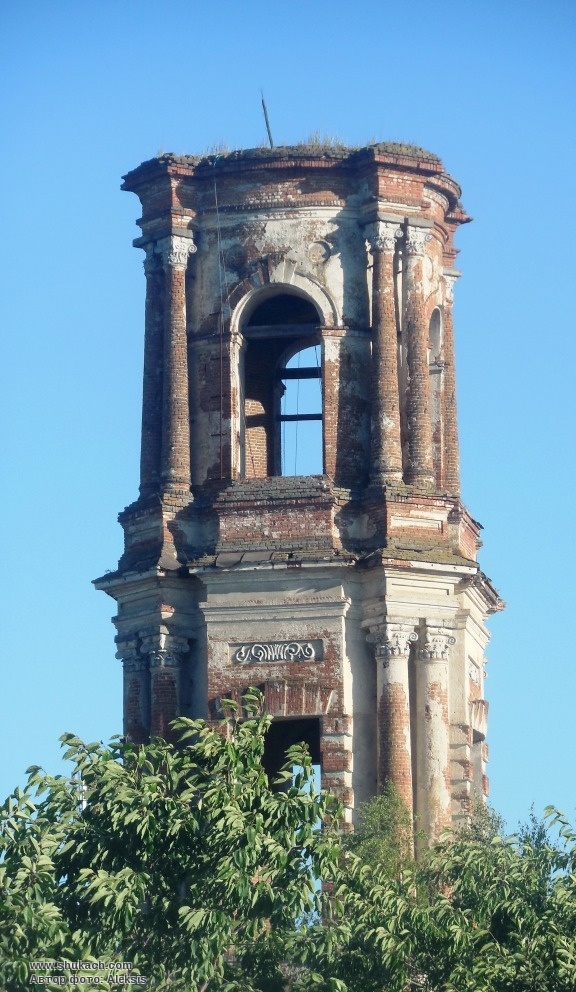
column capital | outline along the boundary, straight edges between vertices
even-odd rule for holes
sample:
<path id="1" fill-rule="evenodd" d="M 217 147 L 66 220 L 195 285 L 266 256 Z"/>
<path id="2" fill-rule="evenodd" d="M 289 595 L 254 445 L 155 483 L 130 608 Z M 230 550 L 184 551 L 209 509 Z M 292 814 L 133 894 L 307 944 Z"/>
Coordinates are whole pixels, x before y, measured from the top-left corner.
<path id="1" fill-rule="evenodd" d="M 445 302 L 451 304 L 453 301 L 454 288 L 457 280 L 461 274 L 460 270 L 452 269 L 444 269 L 443 273 L 445 286 Z"/>
<path id="2" fill-rule="evenodd" d="M 369 244 L 369 249 L 372 254 L 376 252 L 395 252 L 396 241 L 403 236 L 403 231 L 398 222 L 386 221 L 376 221 L 369 225 L 366 232 L 367 240 Z"/>
<path id="3" fill-rule="evenodd" d="M 425 254 L 426 244 L 432 240 L 432 236 L 427 228 L 424 228 L 408 225 L 405 243 L 405 248 L 407 256 L 415 256 Z"/>
<path id="4" fill-rule="evenodd" d="M 144 271 L 146 276 L 152 275 L 157 272 L 161 271 L 161 256 L 156 250 L 156 245 L 152 242 L 148 242 L 143 248 L 145 255 L 143 262 Z"/>
<path id="5" fill-rule="evenodd" d="M 419 647 L 418 654 L 420 659 L 426 661 L 440 661 L 444 662 L 448 661 L 449 653 L 449 647 L 456 643 L 456 638 L 452 635 L 450 631 L 440 627 L 436 627 L 427 625 L 424 634 L 424 638 Z"/>
<path id="6" fill-rule="evenodd" d="M 124 670 L 127 671 L 142 671 L 148 668 L 148 660 L 141 655 L 139 647 L 139 637 L 134 637 L 126 639 L 117 640 L 117 647 L 116 658 L 122 661 Z"/>
<path id="7" fill-rule="evenodd" d="M 149 660 L 150 668 L 175 668 L 179 667 L 183 655 L 187 653 L 189 649 L 188 639 L 159 631 L 159 633 L 142 637 L 141 651 Z"/>
<path id="8" fill-rule="evenodd" d="M 189 256 L 197 251 L 197 247 L 191 238 L 176 235 L 172 235 L 156 242 L 156 248 L 162 259 L 165 265 L 178 271 L 185 271 Z"/>
<path id="9" fill-rule="evenodd" d="M 381 627 L 376 632 L 369 634 L 367 640 L 375 645 L 377 657 L 387 660 L 396 657 L 407 657 L 410 650 L 410 644 L 418 640 L 418 635 L 415 629 L 417 620 L 403 619 L 389 619 L 385 620 Z"/>
<path id="10" fill-rule="evenodd" d="M 149 663 L 151 669 L 176 669 L 180 666 L 181 654 L 177 652 L 164 649 L 155 649 L 149 652 Z"/>

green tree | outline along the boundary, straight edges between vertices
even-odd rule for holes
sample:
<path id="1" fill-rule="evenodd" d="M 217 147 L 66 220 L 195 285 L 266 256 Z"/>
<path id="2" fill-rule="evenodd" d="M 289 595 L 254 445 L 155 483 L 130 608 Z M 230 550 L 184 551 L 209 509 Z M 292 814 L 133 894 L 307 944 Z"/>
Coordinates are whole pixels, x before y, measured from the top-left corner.
<path id="1" fill-rule="evenodd" d="M 65 735 L 66 757 L 74 763 L 72 777 L 52 777 L 32 768 L 27 791 L 17 793 L 4 805 L 1 832 L 0 974 L 7 989 L 30 988 L 26 962 L 42 959 L 128 961 L 158 989 L 229 992 L 282 986 L 283 937 L 297 932 L 297 921 L 321 910 L 316 879 L 333 873 L 338 849 L 334 839 L 340 810 L 334 799 L 315 793 L 310 757 L 302 747 L 291 748 L 278 781 L 282 789 L 271 790 L 262 766 L 265 733 L 272 718 L 259 714 L 259 700 L 254 693 L 245 699 L 244 720 L 235 711 L 218 732 L 201 721 L 177 720 L 180 738 L 177 747 L 158 739 L 141 748 L 117 741 L 107 747 Z M 250 962 L 258 985 L 246 973 L 244 958 Z"/>
<path id="2" fill-rule="evenodd" d="M 34 984 L 28 965 L 43 960 L 132 962 L 132 976 L 145 975 L 151 988 L 176 992 L 547 992 L 576 992 L 576 831 L 559 812 L 547 811 L 558 837 L 556 841 L 534 816 L 516 838 L 503 838 L 498 816 L 481 808 L 467 829 L 442 839 L 419 864 L 391 850 L 407 824 L 392 792 L 367 806 L 356 843 L 343 843 L 338 833 L 341 809 L 328 795 L 315 793 L 309 755 L 300 747 L 291 749 L 276 787 L 271 788 L 261 765 L 270 718 L 261 714 L 258 694 L 251 694 L 217 731 L 201 721 L 178 720 L 178 744 L 157 740 L 140 747 L 121 742 L 87 745 L 69 734 L 63 739 L 75 771 L 70 777 L 53 777 L 33 768 L 26 791 L 17 790 L 3 807 L 0 825 L 0 988 L 20 992 Z M 99 971 L 100 989 L 119 988 Z"/>
<path id="3" fill-rule="evenodd" d="M 534 823 L 517 837 L 502 838 L 497 831 L 502 822 L 489 809 L 477 816 L 466 830 L 445 837 L 420 864 L 408 865 L 397 880 L 348 854 L 342 864 L 334 901 L 339 910 L 331 916 L 331 943 L 323 942 L 321 928 L 309 938 L 318 942 L 315 953 L 317 973 L 339 979 L 345 992 L 405 992 L 418 989 L 430 992 L 568 992 L 576 989 L 576 832 L 562 815 L 551 808 L 547 813 L 552 824 L 560 830 L 560 842 L 550 841 L 549 831 Z M 328 984 L 317 983 L 319 992 L 330 989 Z"/>
<path id="4" fill-rule="evenodd" d="M 437 926 L 443 921 L 453 930 L 455 955 L 448 970 L 441 960 L 429 973 L 443 981 L 446 989 L 483 989 L 496 992 L 522 992 L 532 990 L 576 990 L 576 835 L 563 816 L 550 808 L 548 817 L 561 828 L 560 843 L 554 842 L 540 824 L 535 832 L 526 831 L 513 838 L 464 836 L 445 841 L 433 852 L 429 871 L 436 884 L 436 897 L 431 914 Z"/>
<path id="5" fill-rule="evenodd" d="M 392 783 L 388 781 L 379 795 L 359 807 L 355 832 L 346 838 L 346 848 L 356 854 L 363 863 L 378 867 L 389 878 L 399 878 L 402 872 L 413 861 L 413 832 L 411 816 L 404 802 Z"/>

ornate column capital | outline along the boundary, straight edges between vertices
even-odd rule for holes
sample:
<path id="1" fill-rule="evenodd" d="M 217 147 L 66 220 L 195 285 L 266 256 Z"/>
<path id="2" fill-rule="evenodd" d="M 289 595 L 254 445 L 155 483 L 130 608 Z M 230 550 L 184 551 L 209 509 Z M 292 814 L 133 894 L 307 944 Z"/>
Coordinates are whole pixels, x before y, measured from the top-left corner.
<path id="1" fill-rule="evenodd" d="M 145 256 L 143 260 L 143 266 L 146 277 L 150 276 L 160 271 L 161 271 L 161 257 L 156 250 L 156 245 L 152 242 L 150 242 L 144 246 Z"/>
<path id="2" fill-rule="evenodd" d="M 457 280 L 461 274 L 460 270 L 452 269 L 445 269 L 443 273 L 445 288 L 445 302 L 449 304 L 453 303 L 454 288 Z"/>
<path id="3" fill-rule="evenodd" d="M 180 666 L 181 654 L 174 651 L 156 649 L 149 652 L 149 662 L 151 670 L 156 669 L 176 669 Z"/>
<path id="4" fill-rule="evenodd" d="M 449 655 L 449 647 L 453 645 L 456 640 L 449 630 L 438 627 L 426 626 L 423 643 L 420 644 L 418 654 L 420 659 L 426 661 L 438 661 L 447 662 Z"/>
<path id="5" fill-rule="evenodd" d="M 418 640 L 418 635 L 415 629 L 417 621 L 408 619 L 387 619 L 379 630 L 367 636 L 368 641 L 376 646 L 376 656 L 385 660 L 397 657 L 407 657 L 410 650 L 410 644 Z"/>
<path id="6" fill-rule="evenodd" d="M 376 252 L 395 252 L 396 241 L 403 236 L 403 231 L 398 222 L 380 221 L 376 221 L 368 227 L 366 234 L 369 245 L 369 249 L 372 254 Z"/>
<path id="7" fill-rule="evenodd" d="M 140 653 L 138 637 L 126 639 L 117 640 L 117 648 L 116 657 L 123 662 L 124 671 L 145 671 L 148 667 L 148 659 Z"/>
<path id="8" fill-rule="evenodd" d="M 427 228 L 424 228 L 408 225 L 405 243 L 405 249 L 408 256 L 423 255 L 425 252 L 426 244 L 432 240 L 432 236 Z"/>
<path id="9" fill-rule="evenodd" d="M 380 645 L 378 651 L 381 656 L 386 659 L 402 656 L 408 656 L 411 643 L 417 641 L 418 636 L 412 625 L 405 623 L 391 621 L 386 624 L 384 640 Z"/>
<path id="10" fill-rule="evenodd" d="M 197 247 L 191 238 L 175 235 L 157 241 L 156 247 L 165 265 L 178 271 L 185 271 L 189 256 L 197 251 Z"/>
<path id="11" fill-rule="evenodd" d="M 189 651 L 188 639 L 161 632 L 160 633 L 146 636 L 142 638 L 141 652 L 147 656 L 151 669 L 166 668 L 177 668 L 181 665 L 182 656 Z"/>

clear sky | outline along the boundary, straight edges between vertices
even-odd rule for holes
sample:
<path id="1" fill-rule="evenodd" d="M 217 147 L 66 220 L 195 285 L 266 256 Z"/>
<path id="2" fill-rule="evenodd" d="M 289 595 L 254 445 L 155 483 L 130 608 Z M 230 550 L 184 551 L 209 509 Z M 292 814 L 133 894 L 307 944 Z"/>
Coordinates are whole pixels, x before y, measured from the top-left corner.
<path id="1" fill-rule="evenodd" d="M 223 143 L 231 149 L 257 146 L 266 140 L 259 88 L 265 91 L 275 143 L 295 143 L 317 132 L 354 144 L 391 140 L 413 142 L 436 152 L 463 189 L 463 203 L 475 221 L 459 232 L 461 279 L 455 292 L 463 492 L 466 505 L 485 526 L 481 563 L 509 606 L 489 623 L 494 634 L 488 650 L 492 800 L 513 830 L 534 802 L 537 813 L 549 802 L 574 813 L 576 744 L 574 435 L 576 345 L 574 305 L 576 6 L 572 0 L 411 0 L 313 0 L 274 4 L 242 0 L 84 0 L 5 0 L 0 15 L 0 90 L 4 107 L 0 163 L 2 247 L 0 318 L 3 335 L 1 404 L 2 488 L 2 679 L 0 685 L 0 793 L 5 797 L 32 762 L 60 771 L 58 736 L 69 729 L 90 740 L 121 732 L 121 664 L 114 658 L 113 601 L 94 591 L 90 580 L 115 567 L 122 548 L 117 513 L 137 496 L 144 296 L 143 253 L 131 247 L 140 206 L 135 196 L 119 191 L 121 175 L 159 152 L 200 153 Z"/>

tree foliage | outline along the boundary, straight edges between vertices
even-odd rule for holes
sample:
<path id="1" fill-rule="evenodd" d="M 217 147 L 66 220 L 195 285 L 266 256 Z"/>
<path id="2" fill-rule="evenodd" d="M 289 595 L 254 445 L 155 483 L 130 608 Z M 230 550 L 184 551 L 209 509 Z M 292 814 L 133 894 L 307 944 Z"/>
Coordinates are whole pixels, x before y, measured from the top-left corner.
<path id="1" fill-rule="evenodd" d="M 292 934 L 298 921 L 320 910 L 320 898 L 315 879 L 332 873 L 338 853 L 333 838 L 340 810 L 332 798 L 315 793 L 310 757 L 301 746 L 290 749 L 275 792 L 270 789 L 262 764 L 265 734 L 271 718 L 259 714 L 256 696 L 245 698 L 248 719 L 239 720 L 235 714 L 218 732 L 201 721 L 178 720 L 179 743 L 176 747 L 158 739 L 141 748 L 117 741 L 107 748 L 65 734 L 66 757 L 75 764 L 72 777 L 52 777 L 32 768 L 27 791 L 17 793 L 4 805 L 1 837 L 0 972 L 7 988 L 29 988 L 28 962 L 41 959 L 129 962 L 158 989 L 247 991 L 242 958 L 261 955 L 264 970 L 272 971 L 272 952 L 285 932 Z"/>
<path id="2" fill-rule="evenodd" d="M 354 853 L 364 863 L 378 867 L 388 878 L 400 878 L 402 873 L 413 860 L 413 831 L 410 813 L 392 782 L 387 782 L 379 795 L 359 806 L 357 822 L 354 833 L 345 839 L 346 848 Z"/>
<path id="3" fill-rule="evenodd" d="M 91 973 L 99 978 L 98 988 L 117 989 L 121 978 L 146 977 L 149 988 L 187 992 L 576 992 L 576 832 L 561 814 L 548 810 L 559 838 L 552 843 L 548 828 L 533 816 L 516 838 L 502 838 L 501 822 L 481 807 L 467 829 L 446 837 L 417 864 L 406 851 L 409 825 L 392 789 L 365 807 L 357 840 L 345 842 L 338 832 L 341 809 L 330 796 L 315 791 L 309 754 L 303 748 L 291 748 L 275 788 L 270 787 L 261 762 L 270 718 L 261 714 L 256 693 L 247 698 L 241 714 L 231 708 L 228 720 L 217 730 L 200 721 L 178 720 L 179 741 L 175 746 L 157 739 L 139 748 L 116 739 L 111 745 L 83 744 L 78 738 L 65 734 L 66 756 L 74 763 L 71 777 L 52 777 L 32 768 L 27 789 L 16 791 L 3 807 L 0 821 L 0 987 L 12 992 L 28 989 L 42 972 L 38 964 L 30 971 L 30 962 L 106 962 L 107 970 Z M 50 987 L 77 988 L 73 974 L 63 972 L 64 980 Z M 45 974 L 63 978 L 53 964 Z"/>
<path id="4" fill-rule="evenodd" d="M 533 818 L 517 837 L 500 837 L 501 819 L 491 811 L 480 806 L 467 829 L 447 836 L 419 863 L 406 861 L 398 878 L 391 878 L 386 863 L 384 873 L 376 866 L 345 856 L 335 897 L 343 912 L 332 919 L 332 940 L 328 955 L 322 960 L 322 936 L 318 933 L 317 971 L 340 980 L 346 992 L 406 992 L 419 989 L 436 992 L 567 992 L 576 988 L 576 832 L 565 818 L 551 807 L 546 811 L 551 825 L 560 831 L 558 840 L 553 842 L 546 824 Z M 330 984 L 319 984 L 319 992 L 329 992 Z"/>

